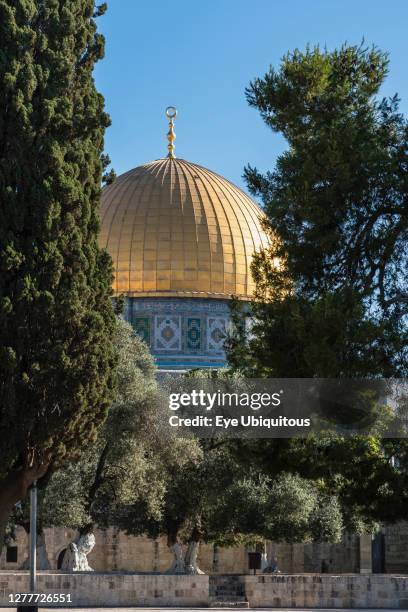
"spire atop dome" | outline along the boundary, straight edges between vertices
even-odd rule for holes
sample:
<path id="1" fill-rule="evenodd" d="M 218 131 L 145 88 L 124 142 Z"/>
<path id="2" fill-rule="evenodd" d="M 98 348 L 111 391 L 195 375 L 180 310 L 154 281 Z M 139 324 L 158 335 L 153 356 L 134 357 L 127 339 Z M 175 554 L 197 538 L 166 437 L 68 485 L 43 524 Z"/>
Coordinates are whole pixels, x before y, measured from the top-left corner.
<path id="1" fill-rule="evenodd" d="M 167 147 L 169 152 L 168 153 L 168 158 L 175 158 L 174 150 L 175 150 L 174 140 L 176 139 L 176 135 L 174 131 L 174 121 L 177 116 L 177 110 L 174 106 L 170 106 L 166 108 L 166 115 L 169 120 L 169 131 L 167 134 L 167 136 L 169 143 Z"/>

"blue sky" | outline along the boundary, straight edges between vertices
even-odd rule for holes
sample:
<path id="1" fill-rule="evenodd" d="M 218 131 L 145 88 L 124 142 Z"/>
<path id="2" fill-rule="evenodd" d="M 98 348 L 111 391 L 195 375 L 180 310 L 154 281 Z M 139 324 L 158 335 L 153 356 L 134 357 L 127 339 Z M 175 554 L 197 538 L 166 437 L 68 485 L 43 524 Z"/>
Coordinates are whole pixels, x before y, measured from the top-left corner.
<path id="1" fill-rule="evenodd" d="M 108 0 L 109 10 L 98 22 L 99 29 L 106 36 L 106 57 L 96 68 L 96 79 L 99 90 L 103 93 L 113 123 L 106 134 L 106 149 L 118 174 L 145 162 L 165 156 L 167 124 L 164 114 L 166 106 L 175 105 L 179 112 L 176 125 L 176 155 L 209 168 L 243 187 L 242 172 L 248 162 L 263 171 L 273 168 L 277 156 L 284 146 L 283 140 L 264 125 L 256 110 L 248 107 L 243 91 L 250 80 L 265 73 L 270 64 L 277 66 L 283 54 L 295 48 L 304 49 L 307 43 L 325 45 L 331 49 L 345 42 L 357 44 L 364 38 L 368 45 L 373 43 L 390 54 L 390 74 L 382 91 L 382 95 L 400 94 L 401 109 L 408 114 L 408 0 L 231 0 Z"/>

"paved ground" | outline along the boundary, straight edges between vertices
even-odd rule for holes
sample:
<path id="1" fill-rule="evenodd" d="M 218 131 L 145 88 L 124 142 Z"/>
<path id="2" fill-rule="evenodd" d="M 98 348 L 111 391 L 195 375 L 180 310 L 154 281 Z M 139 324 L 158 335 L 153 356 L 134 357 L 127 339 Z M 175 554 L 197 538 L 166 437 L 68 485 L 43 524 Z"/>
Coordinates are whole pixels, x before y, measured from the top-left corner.
<path id="1" fill-rule="evenodd" d="M 136 607 L 134 608 L 72 608 L 66 609 L 58 608 L 58 612 L 67 612 L 70 610 L 76 610 L 76 612 L 99 612 L 184 612 L 201 612 L 204 610 L 211 610 L 211 612 L 224 612 L 226 608 L 219 609 L 213 608 L 177 608 L 173 607 L 155 608 L 142 608 Z M 317 609 L 302 609 L 298 608 L 294 609 L 272 608 L 252 608 L 249 610 L 256 612 L 276 610 L 276 612 L 355 612 L 361 609 Z M 380 612 L 379 609 L 364 609 L 364 612 Z M 6 608 L 0 608 L 0 612 L 10 612 L 10 607 Z M 39 612 L 44 612 L 51 609 L 49 608 L 39 608 Z M 395 610 L 382 609 L 381 612 L 395 612 Z M 237 610 L 237 608 L 228 608 L 231 610 Z"/>

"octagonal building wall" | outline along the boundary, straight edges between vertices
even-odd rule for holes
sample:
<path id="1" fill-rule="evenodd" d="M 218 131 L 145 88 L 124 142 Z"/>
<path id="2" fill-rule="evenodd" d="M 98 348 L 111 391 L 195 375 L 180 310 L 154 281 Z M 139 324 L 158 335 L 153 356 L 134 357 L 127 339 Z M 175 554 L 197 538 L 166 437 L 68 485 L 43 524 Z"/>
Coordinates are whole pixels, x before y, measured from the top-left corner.
<path id="1" fill-rule="evenodd" d="M 126 297 L 124 316 L 141 338 L 145 341 L 153 355 L 159 370 L 186 370 L 194 368 L 220 368 L 227 365 L 224 347 L 225 338 L 230 328 L 230 315 L 229 300 L 190 298 L 154 298 Z"/>

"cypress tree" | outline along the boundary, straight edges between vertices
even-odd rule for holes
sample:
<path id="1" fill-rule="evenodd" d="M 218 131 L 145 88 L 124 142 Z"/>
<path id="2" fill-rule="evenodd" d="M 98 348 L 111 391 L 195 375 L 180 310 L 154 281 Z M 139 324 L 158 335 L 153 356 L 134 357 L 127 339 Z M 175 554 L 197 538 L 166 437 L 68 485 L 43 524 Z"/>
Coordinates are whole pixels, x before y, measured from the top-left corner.
<path id="1" fill-rule="evenodd" d="M 97 31 L 95 18 L 104 12 L 106 5 L 95 8 L 93 0 L 0 0 L 0 487 L 0 535 L 15 503 L 24 498 L 32 482 L 41 478 L 63 459 L 73 458 L 81 447 L 95 439 L 97 427 L 104 420 L 114 384 L 115 357 L 112 342 L 115 320 L 111 299 L 112 268 L 109 256 L 98 248 L 98 210 L 104 161 L 103 150 L 105 128 L 109 125 L 103 98 L 97 90 L 92 76 L 94 65 L 104 54 L 104 39 Z"/>

